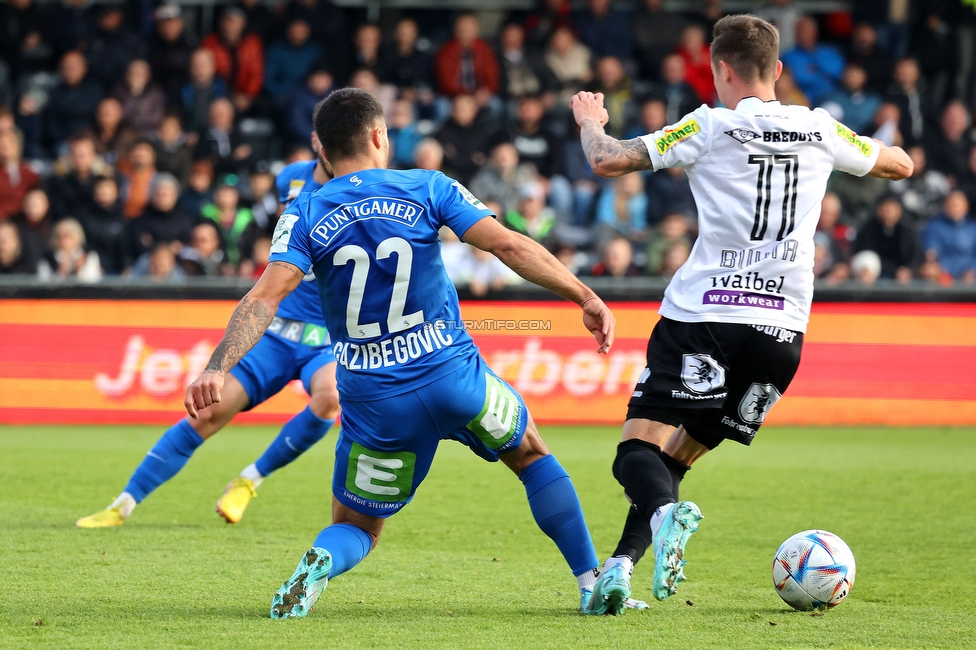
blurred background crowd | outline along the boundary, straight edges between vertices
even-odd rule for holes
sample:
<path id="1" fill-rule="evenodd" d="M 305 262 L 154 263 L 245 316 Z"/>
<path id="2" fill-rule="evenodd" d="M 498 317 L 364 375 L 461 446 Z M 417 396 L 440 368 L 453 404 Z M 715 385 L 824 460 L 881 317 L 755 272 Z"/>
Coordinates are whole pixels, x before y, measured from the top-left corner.
<path id="1" fill-rule="evenodd" d="M 720 0 L 672 3 L 661 0 L 540 0 L 532 11 L 383 10 L 373 23 L 364 9 L 339 8 L 326 0 L 246 0 L 218 6 L 214 20 L 200 7 L 137 0 L 95 5 L 87 0 L 7 0 L 0 5 L 0 273 L 94 282 L 114 274 L 176 282 L 188 276 L 259 276 L 268 260 L 271 234 L 280 211 L 274 176 L 287 163 L 311 159 L 312 108 L 337 87 L 352 86 L 372 92 L 385 107 L 392 146 L 392 167 L 439 169 L 465 183 L 509 227 L 541 242 L 579 276 L 670 276 L 687 258 L 696 236 L 696 208 L 685 173 L 675 169 L 602 180 L 587 165 L 568 106 L 569 96 L 583 89 L 605 94 L 611 135 L 626 139 L 658 130 L 702 104 L 716 105 L 708 48 L 713 23 L 728 12 Z M 976 4 L 969 0 L 865 0 L 849 2 L 849 10 L 813 14 L 814 2 L 773 0 L 748 4 L 748 9 L 779 26 L 784 71 L 776 87 L 780 102 L 823 108 L 857 132 L 906 149 L 916 164 L 913 177 L 896 182 L 836 174 L 824 199 L 817 237 L 816 275 L 824 282 L 976 284 L 976 152 L 972 116 L 976 103 Z M 495 258 L 475 251 L 444 233 L 444 260 L 453 281 L 482 295 L 517 281 Z"/>

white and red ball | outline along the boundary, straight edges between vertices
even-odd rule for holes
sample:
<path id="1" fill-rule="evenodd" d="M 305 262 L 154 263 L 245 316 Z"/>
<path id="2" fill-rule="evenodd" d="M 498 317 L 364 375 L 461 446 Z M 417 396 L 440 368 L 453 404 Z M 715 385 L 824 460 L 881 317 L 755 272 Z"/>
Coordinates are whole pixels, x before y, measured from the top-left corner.
<path id="1" fill-rule="evenodd" d="M 850 549 L 842 539 L 830 532 L 819 530 L 808 530 L 793 535 L 780 546 L 774 558 L 772 568 L 773 583 L 779 596 L 793 608 L 804 611 L 829 609 L 837 605 L 849 594 L 855 580 L 855 559 Z"/>

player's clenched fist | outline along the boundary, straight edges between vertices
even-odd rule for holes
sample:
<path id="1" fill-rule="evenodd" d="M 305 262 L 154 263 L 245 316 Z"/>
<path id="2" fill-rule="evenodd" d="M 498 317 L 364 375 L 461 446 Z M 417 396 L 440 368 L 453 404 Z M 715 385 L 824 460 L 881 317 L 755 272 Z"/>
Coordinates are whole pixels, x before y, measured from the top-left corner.
<path id="1" fill-rule="evenodd" d="M 582 91 L 573 96 L 571 100 L 571 106 L 576 123 L 582 127 L 584 120 L 591 119 L 596 121 L 603 127 L 609 120 L 609 116 L 604 104 L 604 95 L 601 93 L 593 93 Z"/>
<path id="2" fill-rule="evenodd" d="M 198 378 L 187 387 L 184 405 L 191 418 L 197 418 L 199 411 L 221 401 L 221 391 L 224 381 L 223 373 L 213 370 L 205 370 Z"/>

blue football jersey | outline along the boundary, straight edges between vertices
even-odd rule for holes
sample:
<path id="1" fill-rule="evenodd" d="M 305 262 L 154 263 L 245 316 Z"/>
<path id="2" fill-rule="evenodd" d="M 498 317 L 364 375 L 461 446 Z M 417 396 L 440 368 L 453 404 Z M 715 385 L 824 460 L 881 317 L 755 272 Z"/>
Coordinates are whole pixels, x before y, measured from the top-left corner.
<path id="1" fill-rule="evenodd" d="M 314 191 L 323 186 L 314 179 L 314 172 L 317 162 L 313 160 L 292 163 L 283 168 L 276 178 L 276 184 L 280 203 L 287 205 L 301 193 Z"/>
<path id="2" fill-rule="evenodd" d="M 271 260 L 288 262 L 302 269 L 314 268 L 326 322 L 333 339 L 340 393 L 351 400 L 376 398 L 404 393 L 454 371 L 478 352 L 462 323 L 457 294 L 443 267 L 437 230 L 445 224 L 460 237 L 478 221 L 492 213 L 462 185 L 439 172 L 420 170 L 399 171 L 372 169 L 334 179 L 316 193 L 300 195 L 283 214 L 278 224 Z"/>
<path id="3" fill-rule="evenodd" d="M 288 296 L 280 303 L 277 314 L 283 318 L 303 321 L 320 325 L 324 324 L 318 289 L 315 283 L 314 274 L 308 273 L 304 281 Z M 304 161 L 289 164 L 277 176 L 276 183 L 281 204 L 287 205 L 303 193 L 311 193 L 323 186 L 313 178 L 316 161 Z M 304 270 L 309 271 L 307 266 Z"/>

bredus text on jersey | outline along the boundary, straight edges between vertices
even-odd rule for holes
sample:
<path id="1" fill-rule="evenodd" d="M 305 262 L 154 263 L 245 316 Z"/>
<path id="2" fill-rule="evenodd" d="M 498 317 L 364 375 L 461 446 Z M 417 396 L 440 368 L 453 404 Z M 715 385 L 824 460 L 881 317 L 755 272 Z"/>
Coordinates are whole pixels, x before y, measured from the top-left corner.
<path id="1" fill-rule="evenodd" d="M 739 128 L 724 132 L 729 136 L 743 144 L 760 139 L 764 142 L 769 143 L 785 143 L 823 141 L 823 137 L 820 131 L 806 132 L 788 131 L 784 130 L 770 131 L 763 131 L 761 134 L 744 128 Z"/>
<path id="2" fill-rule="evenodd" d="M 341 204 L 318 221 L 313 227 L 310 234 L 311 238 L 326 247 L 338 233 L 351 224 L 366 219 L 385 219 L 413 227 L 424 213 L 424 209 L 421 205 L 401 198 L 379 197 L 371 197 L 354 202 Z"/>

